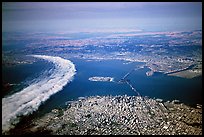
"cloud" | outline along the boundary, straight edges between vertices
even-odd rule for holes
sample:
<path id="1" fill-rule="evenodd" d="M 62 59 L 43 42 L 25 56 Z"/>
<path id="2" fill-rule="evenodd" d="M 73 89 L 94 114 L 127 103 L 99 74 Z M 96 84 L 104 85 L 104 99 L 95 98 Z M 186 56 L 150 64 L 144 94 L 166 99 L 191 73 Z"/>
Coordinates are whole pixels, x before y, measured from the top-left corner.
<path id="1" fill-rule="evenodd" d="M 48 99 L 52 95 L 62 90 L 65 85 L 72 80 L 76 70 L 74 65 L 71 61 L 63 59 L 64 58 L 50 56 L 40 55 L 31 55 L 34 57 L 46 60 L 51 62 L 54 63 L 54 68 L 51 75 L 42 79 L 36 79 L 36 82 L 32 83 L 32 84 L 21 91 L 9 96 L 2 99 L 2 132 L 4 132 L 8 131 L 12 128 L 18 123 L 20 119 L 19 117 L 22 116 L 30 114 L 37 110 L 40 105 Z"/>
<path id="2" fill-rule="evenodd" d="M 186 25 L 189 22 L 184 22 L 182 18 L 189 18 L 189 20 L 199 19 L 202 18 L 202 2 L 17 2 L 19 3 L 11 2 L 4 2 L 2 5 L 2 25 L 3 31 L 12 30 L 16 31 L 17 30 L 21 31 L 22 30 L 45 30 L 43 31 L 52 30 L 59 30 L 82 27 L 83 28 L 91 27 L 95 27 L 105 26 L 103 27 L 114 26 L 122 27 L 127 26 L 132 26 L 138 22 L 137 27 L 143 26 L 143 24 L 149 25 L 153 20 L 157 20 L 156 24 L 163 25 L 163 20 L 170 18 L 173 22 L 179 20 L 183 21 Z M 147 21 L 140 23 L 143 19 L 147 20 Z M 176 26 L 174 22 L 172 25 Z"/>
<path id="3" fill-rule="evenodd" d="M 72 19 L 81 18 L 79 19 L 85 18 L 83 19 L 97 18 L 97 17 L 101 18 L 110 17 L 108 18 L 117 17 L 121 17 L 123 18 L 127 16 L 130 17 L 141 17 L 146 16 L 150 17 L 155 15 L 157 16 L 162 15 L 160 16 L 171 15 L 177 16 L 179 15 L 183 16 L 184 15 L 191 15 L 201 14 L 202 8 L 202 4 L 194 2 L 156 2 L 17 2 L 19 3 L 13 2 L 7 2 L 9 3 L 4 2 L 2 5 L 3 19 L 16 20 L 33 20 L 37 19 L 41 20 L 52 19 Z M 7 13 L 8 15 L 3 14 Z"/>

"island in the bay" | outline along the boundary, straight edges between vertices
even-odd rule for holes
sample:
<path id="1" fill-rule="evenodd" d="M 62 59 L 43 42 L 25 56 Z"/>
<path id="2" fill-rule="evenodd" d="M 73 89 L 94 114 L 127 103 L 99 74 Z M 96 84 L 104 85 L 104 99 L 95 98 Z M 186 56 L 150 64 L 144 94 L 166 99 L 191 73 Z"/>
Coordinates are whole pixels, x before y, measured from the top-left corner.
<path id="1" fill-rule="evenodd" d="M 95 77 L 91 77 L 87 80 L 93 81 L 97 81 L 106 82 L 111 82 L 115 79 L 111 77 L 103 77 L 93 76 Z"/>

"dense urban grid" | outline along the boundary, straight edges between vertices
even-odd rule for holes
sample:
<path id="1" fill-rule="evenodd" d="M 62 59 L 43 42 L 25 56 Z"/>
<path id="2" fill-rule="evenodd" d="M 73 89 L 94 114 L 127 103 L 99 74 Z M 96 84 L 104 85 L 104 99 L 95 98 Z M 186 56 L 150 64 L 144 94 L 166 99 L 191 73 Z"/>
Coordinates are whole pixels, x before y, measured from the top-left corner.
<path id="1" fill-rule="evenodd" d="M 102 96 L 80 97 L 77 101 L 67 102 L 67 106 L 66 109 L 54 109 L 49 113 L 42 117 L 29 122 L 29 123 L 19 129 L 14 130 L 9 134 L 43 134 L 66 135 L 133 135 L 202 135 L 202 105 L 197 104 L 196 108 L 191 107 L 179 102 L 178 100 L 169 101 L 165 102 L 161 99 L 152 99 L 147 97 L 131 96 L 124 95 L 122 96 Z"/>

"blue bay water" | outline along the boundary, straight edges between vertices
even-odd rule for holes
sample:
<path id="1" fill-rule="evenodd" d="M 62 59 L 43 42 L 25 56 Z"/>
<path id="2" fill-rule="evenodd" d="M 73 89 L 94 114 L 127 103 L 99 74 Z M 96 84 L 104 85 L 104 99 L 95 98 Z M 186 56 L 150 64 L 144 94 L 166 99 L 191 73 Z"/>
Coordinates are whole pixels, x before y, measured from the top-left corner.
<path id="1" fill-rule="evenodd" d="M 72 82 L 69 83 L 63 88 L 64 89 L 53 95 L 43 104 L 42 104 L 37 112 L 40 116 L 41 115 L 48 112 L 55 108 L 60 107 L 65 107 L 65 102 L 72 100 L 75 100 L 79 97 L 93 96 L 100 95 L 131 95 L 129 96 L 138 95 L 126 84 L 119 84 L 116 82 L 95 82 L 87 80 L 90 77 L 96 76 L 100 76 L 107 77 L 105 76 L 113 77 L 115 81 L 119 80 L 127 73 L 134 68 L 142 64 L 138 62 L 126 64 L 125 65 L 126 61 L 114 60 L 110 60 L 98 61 L 92 60 L 90 61 L 78 59 L 70 59 L 75 65 L 77 72 Z M 188 79 L 164 75 L 157 72 L 154 76 L 147 77 L 145 73 L 150 69 L 146 68 L 134 71 L 128 77 L 134 88 L 143 96 L 147 96 L 153 98 L 160 98 L 166 100 L 172 100 L 177 99 L 186 104 L 193 105 L 202 102 L 202 77 L 192 78 L 194 79 Z M 27 65 L 23 65 L 18 67 L 12 68 L 15 70 L 10 70 L 2 77 L 7 77 L 7 81 L 12 81 L 16 80 L 20 82 L 21 81 L 28 81 L 37 78 L 39 74 L 43 74 L 43 71 L 49 70 L 52 66 L 52 64 L 41 60 L 33 64 Z M 10 72 L 12 72 L 9 76 L 5 76 Z M 18 77 L 18 79 L 15 78 Z"/>

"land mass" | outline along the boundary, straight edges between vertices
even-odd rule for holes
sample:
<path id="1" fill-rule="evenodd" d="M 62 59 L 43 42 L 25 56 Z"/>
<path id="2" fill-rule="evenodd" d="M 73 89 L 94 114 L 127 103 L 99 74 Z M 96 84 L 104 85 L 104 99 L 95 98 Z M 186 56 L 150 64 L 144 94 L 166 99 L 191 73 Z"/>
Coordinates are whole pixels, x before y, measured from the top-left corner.
<path id="1" fill-rule="evenodd" d="M 166 75 L 173 76 L 174 76 L 186 78 L 190 79 L 198 76 L 202 76 L 202 70 L 187 70 L 183 71 L 173 73 L 169 74 Z"/>
<path id="2" fill-rule="evenodd" d="M 193 30 L 193 31 L 159 32 L 132 32 L 126 33 L 129 31 L 122 32 L 119 34 L 111 32 L 112 33 L 98 33 L 96 38 L 92 32 L 86 33 L 86 38 L 80 37 L 81 36 L 77 33 L 73 35 L 73 33 L 65 33 L 63 34 L 59 33 L 51 34 L 47 33 L 39 35 L 39 34 L 28 33 L 27 35 L 21 34 L 9 33 L 8 37 L 4 37 L 4 45 L 15 45 L 17 42 L 24 46 L 24 48 L 17 50 L 3 50 L 2 54 L 3 62 L 2 64 L 5 65 L 12 66 L 10 65 L 32 63 L 32 60 L 28 58 L 21 59 L 22 55 L 26 55 L 35 53 L 40 54 L 50 53 L 50 49 L 52 49 L 52 55 L 59 55 L 64 58 L 73 58 L 89 60 L 121 60 L 131 62 L 144 62 L 146 67 L 150 69 L 146 76 L 150 76 L 157 72 L 167 74 L 171 73 L 171 75 L 189 78 L 197 77 L 202 75 L 202 30 Z M 182 71 L 183 74 L 178 73 Z M 187 68 L 190 71 L 186 71 Z M 28 42 L 28 44 L 24 43 Z"/>
<path id="3" fill-rule="evenodd" d="M 145 97 L 133 96 L 128 96 L 125 95 L 121 96 L 93 96 L 84 98 L 82 97 L 75 101 L 69 102 L 66 109 L 55 109 L 51 112 L 41 117 L 31 121 L 20 128 L 16 128 L 7 134 L 40 134 L 63 135 L 202 135 L 202 105 L 197 104 L 197 107 L 191 107 L 179 102 L 178 100 L 163 102 L 163 99 L 153 99 Z"/>

